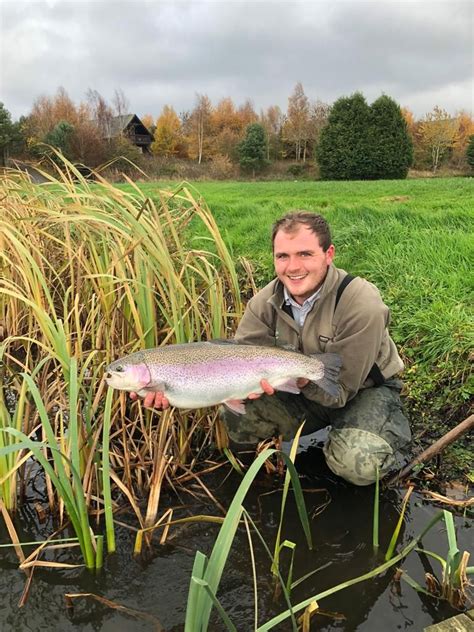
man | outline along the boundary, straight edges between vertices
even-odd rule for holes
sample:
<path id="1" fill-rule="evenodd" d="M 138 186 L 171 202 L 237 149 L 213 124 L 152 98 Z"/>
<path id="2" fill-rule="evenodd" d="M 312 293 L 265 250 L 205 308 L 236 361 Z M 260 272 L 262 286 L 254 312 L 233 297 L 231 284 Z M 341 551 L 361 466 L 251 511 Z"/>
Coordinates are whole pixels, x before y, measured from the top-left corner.
<path id="1" fill-rule="evenodd" d="M 261 385 L 264 394 L 250 393 L 245 415 L 238 415 L 226 409 L 221 412 L 231 439 L 238 443 L 255 443 L 264 438 L 281 435 L 287 440 L 292 438 L 301 423 L 305 421 L 303 432 L 307 434 L 330 425 L 328 440 L 323 449 L 327 464 L 333 472 L 356 485 L 366 485 L 375 481 L 378 469 L 380 478 L 394 466 L 397 451 L 410 441 L 411 433 L 400 400 L 401 382 L 394 376 L 403 369 L 403 364 L 388 333 L 389 311 L 375 286 L 362 278 L 352 278 L 332 264 L 335 253 L 328 224 L 322 216 L 303 211 L 296 211 L 283 216 L 273 227 L 273 252 L 276 278 L 250 299 L 234 338 L 238 343 L 290 347 L 307 354 L 330 352 L 341 354 L 342 360 L 338 397 L 332 397 L 307 380 L 299 379 L 300 395 L 276 391 L 263 379 Z M 145 406 L 167 407 L 168 403 L 163 394 L 150 393 L 145 399 Z"/>

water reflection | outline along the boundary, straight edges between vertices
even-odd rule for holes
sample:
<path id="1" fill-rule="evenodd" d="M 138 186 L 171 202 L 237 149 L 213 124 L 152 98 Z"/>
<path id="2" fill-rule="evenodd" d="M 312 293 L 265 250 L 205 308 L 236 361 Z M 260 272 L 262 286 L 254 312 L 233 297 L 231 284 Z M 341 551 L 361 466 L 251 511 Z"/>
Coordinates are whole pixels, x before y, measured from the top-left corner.
<path id="1" fill-rule="evenodd" d="M 117 535 L 117 555 L 107 558 L 104 572 L 97 577 L 82 569 L 70 570 L 36 569 L 27 605 L 19 611 L 17 605 L 23 590 L 25 580 L 12 549 L 0 549 L 0 628 L 1 632 L 56 631 L 107 632 L 157 630 L 153 624 L 110 609 L 99 603 L 87 600 L 75 601 L 73 613 L 66 610 L 63 594 L 71 592 L 91 592 L 157 618 L 168 632 L 183 631 L 188 585 L 196 549 L 210 554 L 219 527 L 208 524 L 194 524 L 181 529 L 177 537 L 161 547 L 156 540 L 147 559 L 137 560 L 132 557 L 134 533 L 119 527 Z M 373 487 L 358 488 L 341 481 L 329 472 L 319 450 L 315 448 L 297 456 L 297 466 L 302 476 L 308 510 L 315 516 L 311 523 L 314 549 L 308 551 L 291 493 L 288 499 L 283 537 L 296 543 L 293 577 L 297 579 L 317 568 L 323 568 L 293 590 L 292 602 L 297 603 L 310 596 L 366 572 L 381 562 L 398 519 L 402 496 L 394 491 L 383 492 L 380 505 L 380 552 L 372 550 Z M 398 586 L 392 582 L 393 570 L 374 579 L 356 585 L 321 601 L 322 610 L 342 614 L 346 618 L 338 620 L 317 615 L 315 629 L 373 632 L 385 629 L 419 629 L 455 613 L 447 605 L 417 593 L 405 584 Z M 223 575 L 219 597 L 240 632 L 253 631 L 254 607 L 252 574 L 246 531 L 240 528 Z M 272 549 L 279 521 L 281 481 L 262 473 L 252 486 L 245 504 Z M 269 557 L 254 537 L 255 554 L 258 576 L 258 620 L 262 623 L 287 608 L 282 596 L 275 602 Z M 15 523 L 23 540 L 41 540 L 54 529 L 51 518 L 41 525 L 31 503 L 19 510 Z M 405 544 L 427 524 L 435 509 L 413 496 L 407 511 L 404 529 L 400 537 Z M 228 505 L 239 482 L 238 476 L 231 476 L 223 483 L 223 472 L 207 477 L 206 482 L 223 505 Z M 420 584 L 430 562 L 424 556 L 414 553 L 402 565 Z M 435 528 L 424 540 L 426 548 L 446 554 L 445 535 L 441 528 Z M 472 530 L 467 522 L 458 518 L 459 545 L 465 549 L 472 540 Z M 79 558 L 78 551 L 71 549 L 55 554 L 54 559 L 73 562 Z M 213 505 L 189 507 L 189 513 L 217 513 Z M 286 578 L 290 556 L 285 550 L 281 557 L 281 571 Z M 213 616 L 210 631 L 217 632 L 225 627 Z M 2 542 L 8 542 L 8 534 L 1 523 L 0 536 Z M 276 629 L 289 630 L 291 624 L 287 621 Z M 176 498 L 169 493 L 167 501 L 176 505 Z M 127 515 L 119 517 L 126 522 Z"/>

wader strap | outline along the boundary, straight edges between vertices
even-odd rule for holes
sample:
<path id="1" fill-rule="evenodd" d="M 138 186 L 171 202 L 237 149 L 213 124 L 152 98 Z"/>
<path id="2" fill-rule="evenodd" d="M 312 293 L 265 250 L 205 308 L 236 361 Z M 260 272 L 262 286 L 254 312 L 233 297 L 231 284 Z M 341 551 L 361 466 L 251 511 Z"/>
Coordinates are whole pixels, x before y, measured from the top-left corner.
<path id="1" fill-rule="evenodd" d="M 339 286 L 337 290 L 334 311 L 336 310 L 338 304 L 340 299 L 343 292 L 347 286 L 355 277 L 349 274 L 347 274 L 343 279 Z"/>
<path id="2" fill-rule="evenodd" d="M 292 310 L 291 305 L 284 302 L 282 306 L 282 310 L 286 313 L 292 318 L 294 318 Z"/>
<path id="3" fill-rule="evenodd" d="M 374 363 L 369 372 L 367 377 L 371 379 L 377 387 L 385 383 L 385 379 L 377 364 Z M 343 292 L 347 286 L 355 277 L 349 274 L 347 274 L 343 279 L 339 286 L 337 290 L 335 304 L 335 311 Z"/>

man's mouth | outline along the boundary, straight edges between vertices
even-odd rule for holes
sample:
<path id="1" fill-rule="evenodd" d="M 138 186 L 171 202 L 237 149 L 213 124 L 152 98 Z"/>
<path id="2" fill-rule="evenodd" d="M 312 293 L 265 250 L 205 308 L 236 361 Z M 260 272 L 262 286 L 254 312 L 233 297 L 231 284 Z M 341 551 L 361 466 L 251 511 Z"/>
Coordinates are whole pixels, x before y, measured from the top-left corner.
<path id="1" fill-rule="evenodd" d="M 288 278 L 292 281 L 298 281 L 304 279 L 307 275 L 308 274 L 305 274 L 301 275 L 288 275 Z"/>

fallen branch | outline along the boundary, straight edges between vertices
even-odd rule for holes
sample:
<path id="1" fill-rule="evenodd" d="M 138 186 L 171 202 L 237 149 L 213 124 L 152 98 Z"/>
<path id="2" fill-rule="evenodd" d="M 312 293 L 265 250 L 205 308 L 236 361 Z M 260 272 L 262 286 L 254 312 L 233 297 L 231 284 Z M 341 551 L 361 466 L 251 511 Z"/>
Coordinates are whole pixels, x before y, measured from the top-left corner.
<path id="1" fill-rule="evenodd" d="M 386 484 L 390 486 L 406 478 L 416 465 L 427 462 L 466 432 L 474 427 L 474 413 L 460 423 L 454 428 L 447 433 L 420 454 L 410 463 L 393 476 Z"/>

